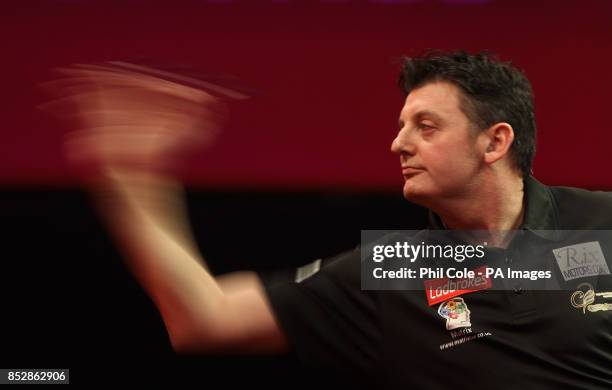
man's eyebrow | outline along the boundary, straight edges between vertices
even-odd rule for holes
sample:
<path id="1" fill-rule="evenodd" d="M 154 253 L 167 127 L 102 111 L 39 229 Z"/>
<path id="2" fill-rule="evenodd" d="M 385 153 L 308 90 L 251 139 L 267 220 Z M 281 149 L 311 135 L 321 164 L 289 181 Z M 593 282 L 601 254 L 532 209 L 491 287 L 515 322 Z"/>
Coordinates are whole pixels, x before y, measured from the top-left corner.
<path id="1" fill-rule="evenodd" d="M 440 115 L 435 112 L 430 110 L 425 109 L 417 112 L 412 115 L 412 118 L 416 121 L 423 119 L 423 117 L 428 117 L 435 121 L 440 123 L 444 123 L 445 122 L 441 115 Z M 399 119 L 398 121 L 398 125 L 400 130 L 404 127 L 405 124 L 403 120 Z"/>
<path id="2" fill-rule="evenodd" d="M 438 122 L 442 122 L 444 121 L 442 117 L 438 114 L 430 110 L 423 110 L 416 112 L 413 116 L 413 118 L 420 119 L 424 117 L 429 117 L 434 120 Z"/>

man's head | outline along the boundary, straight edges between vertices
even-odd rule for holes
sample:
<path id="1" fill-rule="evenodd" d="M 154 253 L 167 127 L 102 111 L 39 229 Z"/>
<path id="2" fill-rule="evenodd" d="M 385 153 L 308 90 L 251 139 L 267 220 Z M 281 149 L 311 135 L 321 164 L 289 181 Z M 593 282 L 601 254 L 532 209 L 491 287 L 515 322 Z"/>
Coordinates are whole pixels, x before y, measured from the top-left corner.
<path id="1" fill-rule="evenodd" d="M 530 83 L 520 71 L 484 53 L 473 55 L 460 51 L 449 53 L 431 52 L 422 57 L 405 59 L 398 84 L 407 97 L 400 115 L 400 130 L 392 145 L 392 150 L 400 154 L 405 180 L 404 194 L 407 198 L 418 202 L 420 198 L 451 197 L 469 190 L 471 185 L 476 185 L 483 172 L 492 171 L 510 173 L 523 177 L 530 174 L 535 147 L 535 122 L 532 93 Z"/>

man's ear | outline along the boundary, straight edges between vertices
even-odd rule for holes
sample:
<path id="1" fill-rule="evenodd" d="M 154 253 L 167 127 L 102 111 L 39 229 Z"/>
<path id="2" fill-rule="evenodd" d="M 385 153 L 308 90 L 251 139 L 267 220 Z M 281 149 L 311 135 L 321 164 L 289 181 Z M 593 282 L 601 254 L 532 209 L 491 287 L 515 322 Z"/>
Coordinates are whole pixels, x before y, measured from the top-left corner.
<path id="1" fill-rule="evenodd" d="M 483 131 L 485 146 L 484 158 L 486 163 L 492 164 L 500 160 L 509 153 L 510 148 L 514 140 L 514 132 L 512 126 L 505 122 L 501 122 L 495 124 Z"/>

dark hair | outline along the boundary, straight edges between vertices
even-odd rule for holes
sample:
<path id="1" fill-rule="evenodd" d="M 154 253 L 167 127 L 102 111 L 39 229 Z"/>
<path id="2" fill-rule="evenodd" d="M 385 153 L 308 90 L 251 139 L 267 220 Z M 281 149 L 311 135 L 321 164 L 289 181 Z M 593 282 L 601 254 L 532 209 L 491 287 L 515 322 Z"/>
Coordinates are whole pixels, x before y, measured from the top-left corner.
<path id="1" fill-rule="evenodd" d="M 470 54 L 464 51 L 445 52 L 429 51 L 425 54 L 416 58 L 404 57 L 402 69 L 399 78 L 399 86 L 406 96 L 414 89 L 431 82 L 444 81 L 452 83 L 459 87 L 463 93 L 461 97 L 461 109 L 475 126 L 482 130 L 500 122 L 507 122 L 513 127 L 515 138 L 510 150 L 516 167 L 521 171 L 524 177 L 531 173 L 536 141 L 536 129 L 532 89 L 530 83 L 524 74 L 509 62 L 501 62 L 492 54 L 485 52 Z"/>

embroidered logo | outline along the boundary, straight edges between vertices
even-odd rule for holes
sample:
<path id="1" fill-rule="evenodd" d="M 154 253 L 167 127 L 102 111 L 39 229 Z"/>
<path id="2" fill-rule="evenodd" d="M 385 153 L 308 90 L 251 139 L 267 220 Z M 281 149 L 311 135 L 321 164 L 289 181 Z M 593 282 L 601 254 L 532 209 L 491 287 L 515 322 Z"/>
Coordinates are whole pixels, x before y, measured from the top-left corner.
<path id="1" fill-rule="evenodd" d="M 612 292 L 604 292 L 596 293 L 591 284 L 587 283 L 583 283 L 578 286 L 576 291 L 570 296 L 570 302 L 572 306 L 578 309 L 582 309 L 584 315 L 588 309 L 589 312 L 608 311 L 612 310 L 612 303 L 595 303 L 596 298 L 600 297 L 604 299 L 612 298 Z"/>
<path id="2" fill-rule="evenodd" d="M 438 308 L 438 314 L 446 320 L 446 329 L 451 330 L 459 328 L 469 327 L 471 326 L 470 317 L 470 312 L 463 298 L 459 297 L 455 297 L 442 303 Z"/>
<path id="3" fill-rule="evenodd" d="M 470 314 L 471 313 L 463 298 L 459 297 L 454 297 L 440 304 L 438 308 L 438 314 L 446 320 L 446 330 L 448 330 L 451 338 L 449 341 L 439 345 L 441 351 L 450 349 L 463 344 L 491 336 L 493 334 L 488 331 L 473 331 L 471 327 Z"/>
<path id="4" fill-rule="evenodd" d="M 564 247 L 553 249 L 553 253 L 565 281 L 573 280 L 578 278 L 610 274 L 607 263 L 598 241 L 592 241 Z"/>

